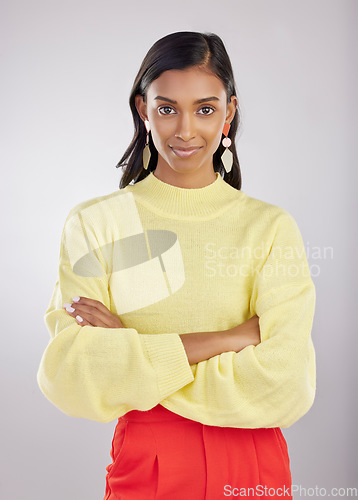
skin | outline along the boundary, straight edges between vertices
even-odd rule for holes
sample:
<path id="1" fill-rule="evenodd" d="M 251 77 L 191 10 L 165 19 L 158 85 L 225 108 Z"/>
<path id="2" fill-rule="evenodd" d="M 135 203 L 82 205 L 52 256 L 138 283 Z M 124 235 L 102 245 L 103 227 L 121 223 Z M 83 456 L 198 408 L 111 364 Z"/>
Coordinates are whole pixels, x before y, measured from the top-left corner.
<path id="1" fill-rule="evenodd" d="M 238 352 L 250 345 L 256 346 L 261 342 L 259 324 L 259 317 L 255 315 L 248 320 L 228 330 L 207 332 L 197 332 L 184 334 L 180 335 L 190 365 L 206 360 L 214 356 L 222 353 L 231 351 Z M 79 300 L 75 302 L 62 304 L 67 313 L 75 319 L 80 326 L 90 326 L 108 328 L 125 328 L 119 317 L 110 311 L 99 301 L 86 297 L 79 297 Z M 73 311 L 68 310 L 69 305 Z"/>
<path id="2" fill-rule="evenodd" d="M 92 326 L 110 328 L 124 328 L 119 316 L 116 315 L 110 311 L 108 309 L 104 304 L 97 300 L 86 297 L 79 297 L 79 300 L 71 303 L 65 303 L 63 306 L 67 313 L 76 319 L 77 323 L 82 326 Z M 68 309 L 74 309 L 72 311 Z"/>
<path id="3" fill-rule="evenodd" d="M 216 178 L 213 165 L 213 155 L 219 146 L 222 139 L 222 132 L 225 123 L 231 123 L 236 113 L 237 98 L 233 95 L 228 105 L 225 87 L 220 79 L 208 71 L 194 67 L 186 70 L 174 70 L 166 71 L 150 84 L 147 91 L 147 100 L 145 104 L 142 96 L 137 95 L 135 101 L 137 110 L 143 121 L 148 120 L 150 124 L 152 138 L 158 153 L 158 162 L 153 174 L 159 179 L 166 183 L 185 188 L 200 188 L 214 182 Z M 179 158 L 173 151 L 171 146 L 186 148 L 196 146 L 201 148 L 197 154 L 188 158 Z M 219 99 L 198 104 L 194 104 L 197 99 L 214 96 Z M 155 99 L 158 95 L 178 102 L 177 104 Z"/>
<path id="4" fill-rule="evenodd" d="M 213 155 L 221 143 L 224 123 L 230 123 L 236 114 L 237 98 L 233 96 L 228 104 L 225 88 L 220 79 L 207 70 L 195 67 L 184 70 L 172 70 L 164 72 L 148 87 L 146 104 L 140 94 L 135 97 L 136 108 L 143 121 L 149 121 L 152 138 L 158 153 L 158 162 L 153 174 L 163 182 L 182 188 L 199 188 L 207 186 L 216 180 L 213 164 Z M 255 315 L 248 320 L 228 330 L 208 332 L 195 332 L 180 335 L 188 360 L 191 365 L 228 351 L 238 352 L 250 345 L 257 346 L 260 342 L 259 316 Z M 99 301 L 86 297 L 80 297 L 79 301 L 64 305 L 65 310 L 82 326 L 93 326 L 111 328 L 125 328 L 118 316 L 112 313 Z M 195 146 L 200 148 L 199 153 L 187 158 L 180 158 L 173 151 L 172 146 L 184 148 Z M 213 95 L 219 99 L 195 104 L 196 100 L 205 98 Z M 174 104 L 161 99 L 155 99 L 158 95 L 178 102 Z M 72 306 L 73 312 L 67 307 Z"/>

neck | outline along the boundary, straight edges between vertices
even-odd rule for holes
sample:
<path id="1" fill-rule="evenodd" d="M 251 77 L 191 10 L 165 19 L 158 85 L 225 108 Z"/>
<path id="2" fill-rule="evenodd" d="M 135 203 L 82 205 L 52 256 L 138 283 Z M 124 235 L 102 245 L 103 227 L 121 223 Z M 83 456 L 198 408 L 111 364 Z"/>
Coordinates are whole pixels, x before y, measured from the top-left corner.
<path id="1" fill-rule="evenodd" d="M 169 218 L 187 220 L 203 220 L 209 218 L 216 217 L 246 195 L 241 191 L 236 189 L 223 180 L 219 172 L 214 172 L 215 176 L 214 182 L 198 188 L 189 188 L 181 187 L 167 183 L 157 178 L 152 171 L 142 180 L 132 185 L 127 185 L 124 189 L 134 194 L 136 202 L 159 214 Z"/>
<path id="2" fill-rule="evenodd" d="M 215 172 L 212 167 L 209 171 L 203 171 L 203 169 L 200 169 L 194 172 L 177 172 L 170 168 L 164 169 L 157 165 L 156 169 L 153 171 L 153 175 L 158 179 L 167 184 L 178 187 L 182 188 L 191 189 L 195 189 L 202 188 L 214 182 L 217 177 Z"/>

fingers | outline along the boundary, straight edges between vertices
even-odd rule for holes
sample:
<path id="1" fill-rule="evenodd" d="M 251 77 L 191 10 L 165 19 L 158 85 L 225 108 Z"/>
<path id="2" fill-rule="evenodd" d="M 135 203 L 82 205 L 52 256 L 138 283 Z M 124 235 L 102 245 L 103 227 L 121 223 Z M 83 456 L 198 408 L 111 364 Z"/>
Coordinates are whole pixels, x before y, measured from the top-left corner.
<path id="1" fill-rule="evenodd" d="M 109 312 L 108 308 L 100 301 L 91 298 L 85 297 L 73 297 L 73 301 L 77 304 L 86 305 L 92 307 L 96 309 L 103 314 L 105 314 Z M 74 300 L 77 299 L 79 300 Z"/>
<path id="2" fill-rule="evenodd" d="M 88 325 L 109 328 L 124 328 L 119 316 L 111 312 L 104 304 L 97 300 L 86 297 L 73 297 L 73 302 L 62 304 L 66 311 L 76 319 L 77 323 L 83 326 Z"/>
<path id="3" fill-rule="evenodd" d="M 95 325 L 94 325 L 78 314 L 75 317 L 76 320 L 79 325 L 84 326 L 88 325 L 91 326 L 97 326 Z"/>
<path id="4" fill-rule="evenodd" d="M 108 327 L 105 314 L 102 310 L 109 312 L 107 308 L 103 304 L 96 300 L 82 297 L 80 297 L 79 301 L 70 303 L 64 303 L 63 306 L 67 313 L 76 319 L 77 323 L 82 326 L 90 325 L 91 326 L 104 327 Z M 103 307 L 98 307 L 101 305 Z"/>

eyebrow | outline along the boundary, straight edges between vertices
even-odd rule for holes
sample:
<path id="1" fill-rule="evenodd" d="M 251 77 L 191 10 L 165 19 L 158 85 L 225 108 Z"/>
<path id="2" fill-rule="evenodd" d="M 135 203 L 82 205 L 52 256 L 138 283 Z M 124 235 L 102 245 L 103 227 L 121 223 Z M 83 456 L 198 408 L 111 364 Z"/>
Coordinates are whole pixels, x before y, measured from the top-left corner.
<path id="1" fill-rule="evenodd" d="M 203 98 L 198 100 L 194 102 L 194 104 L 198 104 L 209 101 L 220 101 L 220 99 L 218 97 L 214 96 Z M 153 99 L 156 100 L 161 100 L 169 102 L 175 104 L 177 104 L 177 101 L 164 97 L 160 96 L 157 96 Z"/>

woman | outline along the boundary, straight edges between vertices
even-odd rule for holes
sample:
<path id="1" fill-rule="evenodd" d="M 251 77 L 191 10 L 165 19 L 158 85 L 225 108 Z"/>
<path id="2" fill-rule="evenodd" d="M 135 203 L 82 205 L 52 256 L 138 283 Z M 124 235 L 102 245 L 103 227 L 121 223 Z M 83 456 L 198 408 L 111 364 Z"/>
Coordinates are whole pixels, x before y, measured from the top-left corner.
<path id="1" fill-rule="evenodd" d="M 119 191 L 79 203 L 68 213 L 61 239 L 59 275 L 45 318 L 52 339 L 43 355 L 38 374 L 38 385 L 49 400 L 68 415 L 106 422 L 118 419 L 112 443 L 112 462 L 107 468 L 105 500 L 184 500 L 216 499 L 237 496 L 260 498 L 291 498 L 291 473 L 287 444 L 280 428 L 292 425 L 312 407 L 315 394 L 315 354 L 311 336 L 316 291 L 309 272 L 301 234 L 293 217 L 285 209 L 248 196 L 241 189 L 241 175 L 234 140 L 240 122 L 232 66 L 222 40 L 213 33 L 183 32 L 169 34 L 156 42 L 144 58 L 129 99 L 135 126 L 134 138 L 118 165 L 124 168 Z"/>

